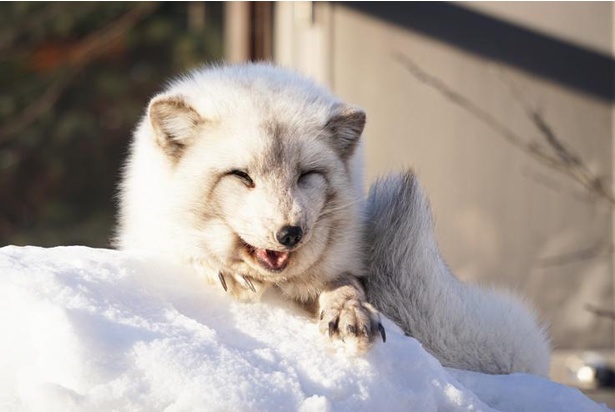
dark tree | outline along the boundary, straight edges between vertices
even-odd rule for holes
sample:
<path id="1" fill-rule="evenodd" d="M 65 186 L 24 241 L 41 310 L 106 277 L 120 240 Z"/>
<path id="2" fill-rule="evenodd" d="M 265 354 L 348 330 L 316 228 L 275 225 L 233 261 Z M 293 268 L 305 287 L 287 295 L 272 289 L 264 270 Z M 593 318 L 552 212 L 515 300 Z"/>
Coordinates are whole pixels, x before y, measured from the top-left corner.
<path id="1" fill-rule="evenodd" d="M 221 59 L 222 51 L 222 6 L 218 3 L 129 3 L 123 2 L 53 3 L 6 2 L 0 4 L 0 146 L 0 246 L 8 244 L 29 244 L 45 246 L 79 244 L 100 247 L 108 246 L 114 219 L 116 184 L 131 132 L 141 116 L 149 98 L 162 86 L 168 77 L 209 61 Z"/>

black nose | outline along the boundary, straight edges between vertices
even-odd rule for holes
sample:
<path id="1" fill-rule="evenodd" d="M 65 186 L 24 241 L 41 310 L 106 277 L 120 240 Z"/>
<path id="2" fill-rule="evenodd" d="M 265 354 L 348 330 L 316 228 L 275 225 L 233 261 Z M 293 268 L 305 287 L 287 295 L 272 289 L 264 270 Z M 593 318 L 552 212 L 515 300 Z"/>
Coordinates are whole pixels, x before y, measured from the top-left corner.
<path id="1" fill-rule="evenodd" d="M 292 247 L 299 243 L 302 238 L 303 234 L 301 227 L 297 226 L 284 226 L 278 233 L 277 231 L 276 237 L 277 241 L 284 246 L 288 247 Z"/>

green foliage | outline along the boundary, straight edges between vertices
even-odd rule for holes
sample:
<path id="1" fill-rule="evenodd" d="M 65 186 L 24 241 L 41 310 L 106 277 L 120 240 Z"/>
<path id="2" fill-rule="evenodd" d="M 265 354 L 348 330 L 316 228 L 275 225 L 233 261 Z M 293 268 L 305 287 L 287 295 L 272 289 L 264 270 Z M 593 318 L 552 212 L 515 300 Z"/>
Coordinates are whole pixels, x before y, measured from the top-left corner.
<path id="1" fill-rule="evenodd" d="M 46 246 L 74 244 L 108 247 L 114 219 L 116 185 L 131 133 L 150 98 L 168 78 L 200 64 L 220 59 L 222 51 L 221 3 L 136 3 L 128 2 L 48 3 L 0 2 L 0 147 L 0 244 L 32 244 Z M 193 7 L 205 7 L 205 22 L 189 23 Z"/>

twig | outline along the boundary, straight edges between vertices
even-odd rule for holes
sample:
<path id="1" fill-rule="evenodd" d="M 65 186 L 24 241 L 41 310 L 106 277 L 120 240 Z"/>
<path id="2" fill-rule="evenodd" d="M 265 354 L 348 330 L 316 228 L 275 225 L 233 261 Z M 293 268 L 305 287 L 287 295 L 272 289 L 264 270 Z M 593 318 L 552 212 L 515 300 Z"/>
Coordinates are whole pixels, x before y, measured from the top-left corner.
<path id="1" fill-rule="evenodd" d="M 509 88 L 521 107 L 524 111 L 531 122 L 543 136 L 546 142 L 553 151 L 559 160 L 562 167 L 568 167 L 570 173 L 574 174 L 577 180 L 587 188 L 601 196 L 606 197 L 612 200 L 614 196 L 612 192 L 603 186 L 603 182 L 601 178 L 594 176 L 578 154 L 574 153 L 556 134 L 544 118 L 540 110 L 533 108 L 524 101 L 519 90 L 502 74 L 502 78 Z"/>
<path id="2" fill-rule="evenodd" d="M 146 2 L 138 5 L 127 12 L 119 18 L 101 29 L 86 37 L 71 54 L 70 59 L 70 63 L 77 65 L 82 65 L 89 62 L 94 58 L 105 52 L 105 49 L 113 42 L 123 35 L 141 20 L 152 12 L 158 7 L 158 3 L 150 2 Z"/>
<path id="3" fill-rule="evenodd" d="M 592 246 L 568 253 L 556 256 L 547 257 L 540 259 L 539 266 L 544 267 L 550 267 L 567 265 L 595 259 L 601 256 L 605 256 L 612 252 L 612 247 L 606 247 L 607 243 L 600 241 Z"/>
<path id="4" fill-rule="evenodd" d="M 62 94 L 72 78 L 74 73 L 71 72 L 70 75 L 64 75 L 60 77 L 46 89 L 44 93 L 35 101 L 22 110 L 12 121 L 6 123 L 0 127 L 0 143 L 4 143 L 12 135 L 14 136 L 38 118 L 44 112 L 50 108 L 59 98 Z"/>
<path id="5" fill-rule="evenodd" d="M 591 313 L 599 317 L 605 317 L 612 320 L 615 320 L 615 312 L 611 310 L 602 309 L 594 306 L 590 304 L 586 304 L 585 309 Z"/>
<path id="6" fill-rule="evenodd" d="M 123 35 L 158 6 L 158 4 L 149 2 L 138 5 L 101 29 L 89 35 L 72 51 L 67 61 L 57 72 L 61 73 L 57 78 L 38 99 L 25 108 L 10 122 L 0 127 L 0 143 L 4 143 L 38 118 L 44 112 L 55 104 L 76 74 L 82 70 L 87 64 L 103 53 L 109 45 Z"/>
<path id="7" fill-rule="evenodd" d="M 5 28 L 0 34 L 0 50 L 2 50 L 4 55 L 8 54 L 6 48 L 20 36 L 32 28 L 43 24 L 48 20 L 50 20 L 67 7 L 66 3 L 62 2 L 46 3 L 40 10 L 33 13 L 22 21 L 16 28 Z"/>
<path id="8" fill-rule="evenodd" d="M 403 65 L 406 70 L 422 83 L 438 91 L 449 100 L 467 111 L 496 132 L 514 147 L 538 161 L 542 164 L 563 174 L 582 186 L 591 193 L 615 206 L 615 195 L 605 186 L 600 178 L 593 175 L 578 156 L 574 155 L 564 146 L 538 112 L 530 110 L 525 107 L 531 121 L 543 135 L 556 154 L 555 156 L 547 153 L 534 144 L 528 143 L 519 135 L 505 126 L 494 117 L 472 101 L 436 77 L 426 72 L 407 56 L 397 53 L 392 57 Z"/>

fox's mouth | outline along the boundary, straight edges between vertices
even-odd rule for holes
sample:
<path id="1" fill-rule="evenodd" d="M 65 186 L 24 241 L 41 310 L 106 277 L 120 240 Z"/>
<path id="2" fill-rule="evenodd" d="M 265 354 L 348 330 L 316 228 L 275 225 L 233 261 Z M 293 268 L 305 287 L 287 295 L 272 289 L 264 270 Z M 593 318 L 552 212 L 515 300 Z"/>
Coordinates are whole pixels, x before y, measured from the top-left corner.
<path id="1" fill-rule="evenodd" d="M 271 272 L 280 272 L 284 270 L 289 263 L 291 252 L 287 251 L 277 251 L 266 249 L 260 249 L 243 242 L 247 254 L 263 268 Z"/>

